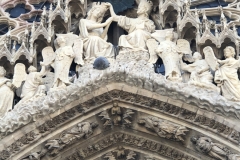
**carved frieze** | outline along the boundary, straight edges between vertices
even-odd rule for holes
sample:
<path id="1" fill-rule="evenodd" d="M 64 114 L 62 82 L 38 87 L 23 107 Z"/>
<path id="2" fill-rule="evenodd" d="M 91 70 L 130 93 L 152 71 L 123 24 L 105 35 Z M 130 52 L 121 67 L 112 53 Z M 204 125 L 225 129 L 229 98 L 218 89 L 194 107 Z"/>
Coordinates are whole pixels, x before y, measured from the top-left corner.
<path id="1" fill-rule="evenodd" d="M 45 146 L 48 150 L 49 154 L 52 156 L 54 156 L 59 153 L 59 151 L 63 149 L 65 146 L 73 143 L 82 138 L 87 138 L 92 135 L 94 130 L 98 125 L 96 122 L 83 122 L 79 123 L 74 127 L 69 130 L 62 133 L 61 134 L 59 138 L 59 139 L 48 140 L 45 145 Z"/>
<path id="2" fill-rule="evenodd" d="M 72 159 L 73 155 L 76 158 L 80 159 L 84 159 L 89 157 L 97 152 L 110 147 L 115 144 L 117 144 L 124 147 L 124 145 L 130 145 L 130 146 L 139 148 L 167 157 L 171 159 L 181 159 L 196 160 L 196 158 L 185 154 L 180 151 L 176 149 L 160 143 L 143 138 L 145 137 L 140 137 L 135 135 L 131 135 L 126 133 L 124 133 L 118 132 L 120 133 L 115 133 L 104 138 L 92 144 L 89 144 L 89 146 L 85 148 L 78 148 L 74 154 L 66 158 L 67 159 Z M 112 153 L 108 153 L 106 157 L 106 158 L 113 157 Z M 123 155 L 123 152 L 121 152 L 121 155 Z M 124 153 L 127 157 L 129 154 L 127 155 Z M 133 152 L 131 154 L 134 156 Z M 130 156 L 128 157 L 133 157 L 131 156 Z"/>

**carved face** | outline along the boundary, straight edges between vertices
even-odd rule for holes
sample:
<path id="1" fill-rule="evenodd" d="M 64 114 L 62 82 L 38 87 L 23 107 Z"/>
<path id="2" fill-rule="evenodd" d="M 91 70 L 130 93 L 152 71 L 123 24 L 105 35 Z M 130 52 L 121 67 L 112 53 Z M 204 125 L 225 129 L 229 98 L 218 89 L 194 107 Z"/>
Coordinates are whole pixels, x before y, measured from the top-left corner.
<path id="1" fill-rule="evenodd" d="M 194 61 L 202 59 L 202 57 L 200 53 L 199 52 L 195 52 L 193 56 Z"/>
<path id="2" fill-rule="evenodd" d="M 98 7 L 94 9 L 92 13 L 92 16 L 96 17 L 94 18 L 99 18 L 101 16 L 105 14 L 103 9 L 102 9 Z"/>
<path id="3" fill-rule="evenodd" d="M 235 51 L 233 47 L 226 47 L 224 50 L 224 55 L 226 58 L 233 57 L 234 57 L 235 53 Z"/>
<path id="4" fill-rule="evenodd" d="M 65 45 L 65 39 L 62 37 L 58 37 L 57 40 L 58 45 L 61 46 Z"/>

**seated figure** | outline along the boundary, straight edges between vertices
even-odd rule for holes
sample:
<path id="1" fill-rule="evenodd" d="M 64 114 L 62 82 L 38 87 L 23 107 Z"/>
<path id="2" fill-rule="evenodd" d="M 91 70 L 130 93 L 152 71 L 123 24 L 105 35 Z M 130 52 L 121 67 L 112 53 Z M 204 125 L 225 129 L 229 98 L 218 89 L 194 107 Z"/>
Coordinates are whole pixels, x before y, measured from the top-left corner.
<path id="1" fill-rule="evenodd" d="M 106 22 L 102 23 L 101 24 L 104 15 L 108 8 L 108 7 L 105 3 L 99 4 L 92 3 L 95 4 L 92 8 L 88 13 L 88 15 L 86 19 L 81 19 L 79 25 L 80 35 L 83 40 L 83 48 L 84 60 L 92 62 L 92 60 L 94 60 L 98 57 L 102 56 L 108 58 L 114 58 L 114 49 L 112 44 L 107 42 L 106 43 L 108 29 L 111 23 L 113 18 L 110 17 Z M 102 28 L 105 27 L 104 29 Z"/>
<path id="2" fill-rule="evenodd" d="M 149 19 L 149 15 L 152 9 L 153 5 L 151 1 L 145 0 L 141 0 L 138 7 L 137 13 L 138 17 L 136 18 L 130 18 L 123 16 L 117 16 L 114 11 L 113 8 L 109 2 L 107 6 L 110 6 L 110 11 L 114 21 L 118 22 L 118 25 L 124 29 L 128 32 L 128 35 L 123 35 L 119 38 L 119 42 L 118 44 L 120 48 L 120 52 L 119 54 L 126 52 L 127 52 L 128 55 L 130 51 L 135 53 L 140 51 L 141 53 L 144 52 L 148 52 L 147 44 L 147 40 L 151 38 L 151 32 L 152 34 L 155 30 L 155 26 L 153 21 Z M 149 56 L 147 53 L 146 56 L 149 60 Z"/>

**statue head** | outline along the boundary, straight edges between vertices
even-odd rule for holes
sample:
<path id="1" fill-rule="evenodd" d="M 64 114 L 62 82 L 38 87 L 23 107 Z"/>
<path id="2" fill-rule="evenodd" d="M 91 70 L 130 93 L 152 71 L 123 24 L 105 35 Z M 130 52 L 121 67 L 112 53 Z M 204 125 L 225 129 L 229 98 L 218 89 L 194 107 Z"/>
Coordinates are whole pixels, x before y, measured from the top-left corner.
<path id="1" fill-rule="evenodd" d="M 34 66 L 30 66 L 28 69 L 29 74 L 30 73 L 33 72 L 37 72 L 37 70 Z"/>
<path id="2" fill-rule="evenodd" d="M 234 57 L 235 55 L 235 49 L 233 47 L 229 46 L 224 49 L 224 54 L 225 58 Z"/>
<path id="3" fill-rule="evenodd" d="M 193 55 L 193 57 L 194 61 L 199 60 L 203 59 L 202 58 L 202 56 L 199 52 L 195 52 Z"/>
<path id="4" fill-rule="evenodd" d="M 91 19 L 92 15 L 93 17 L 94 15 L 97 20 L 96 22 L 101 23 L 105 14 L 106 10 L 107 12 L 108 7 L 105 5 L 103 4 L 105 3 L 96 2 L 98 3 L 94 2 L 92 5 L 92 7 L 90 11 L 88 13 L 87 19 Z"/>
<path id="5" fill-rule="evenodd" d="M 98 123 L 96 122 L 92 122 L 91 124 L 92 128 L 94 128 L 98 127 Z"/>
<path id="6" fill-rule="evenodd" d="M 191 136 L 191 141 L 194 145 L 195 143 L 196 145 L 198 138 L 193 136 L 192 138 Z"/>
<path id="7" fill-rule="evenodd" d="M 6 69 L 5 71 L 4 67 L 0 66 L 0 77 L 4 77 L 6 74 Z"/>
<path id="8" fill-rule="evenodd" d="M 57 43 L 60 47 L 65 45 L 66 43 L 66 42 L 63 36 L 59 36 L 59 38 L 58 36 L 56 40 L 57 42 Z"/>
<path id="9" fill-rule="evenodd" d="M 167 31 L 166 33 L 166 37 L 165 38 L 172 41 L 174 37 L 174 35 L 173 31 Z"/>
<path id="10" fill-rule="evenodd" d="M 137 14 L 139 15 L 146 14 L 144 15 L 148 17 L 152 10 L 153 6 L 153 5 L 152 1 L 148 0 L 141 0 L 138 7 Z"/>

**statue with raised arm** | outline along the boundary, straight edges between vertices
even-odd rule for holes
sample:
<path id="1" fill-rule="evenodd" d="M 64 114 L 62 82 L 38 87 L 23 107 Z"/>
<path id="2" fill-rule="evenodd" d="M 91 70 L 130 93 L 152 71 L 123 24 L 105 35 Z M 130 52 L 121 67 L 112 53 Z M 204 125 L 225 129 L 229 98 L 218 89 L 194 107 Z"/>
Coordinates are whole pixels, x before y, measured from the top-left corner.
<path id="1" fill-rule="evenodd" d="M 151 38 L 151 32 L 152 34 L 155 30 L 155 26 L 153 21 L 149 19 L 149 15 L 151 12 L 153 7 L 153 3 L 151 1 L 147 0 L 141 0 L 138 7 L 137 13 L 138 17 L 136 18 L 129 18 L 125 16 L 117 16 L 114 11 L 113 8 L 109 2 L 111 17 L 112 16 L 113 17 L 113 21 L 118 22 L 118 25 L 128 32 L 128 35 L 122 35 L 119 39 L 118 47 L 119 46 L 120 47 L 120 51 L 119 55 L 121 55 L 121 51 L 123 53 L 129 54 L 131 52 L 136 52 L 143 51 L 140 53 L 144 52 L 148 52 L 147 42 L 147 40 Z M 146 54 L 148 57 L 146 58 L 149 58 L 148 53 Z"/>
<path id="2" fill-rule="evenodd" d="M 45 67 L 42 67 L 42 68 L 41 72 L 37 72 L 37 70 L 34 66 L 30 66 L 28 69 L 29 74 L 26 77 L 26 79 L 24 84 L 22 88 L 21 99 L 22 100 L 18 103 L 26 101 L 32 98 L 32 97 L 36 97 L 40 96 L 45 95 L 45 92 L 46 88 L 44 84 L 43 85 L 43 81 L 42 77 L 45 76 L 46 72 L 45 71 Z"/>
<path id="3" fill-rule="evenodd" d="M 94 60 L 98 57 L 102 56 L 108 58 L 114 58 L 114 49 L 112 44 L 107 42 L 106 43 L 107 38 L 107 34 L 108 30 L 113 18 L 112 17 L 108 18 L 106 22 L 102 23 L 101 23 L 106 11 L 108 10 L 108 6 L 104 3 L 93 3 L 93 7 L 91 9 L 88 13 L 88 15 L 86 19 L 81 19 L 79 25 L 80 35 L 83 40 L 84 46 L 83 44 L 84 59 L 85 61 L 89 61 L 92 63 L 91 59 L 92 60 Z"/>
<path id="4" fill-rule="evenodd" d="M 217 61 L 220 65 L 219 69 L 216 70 L 214 80 L 221 89 L 222 94 L 225 98 L 229 100 L 240 101 L 240 80 L 239 82 L 237 71 L 240 66 L 240 61 L 235 59 L 234 57 L 235 55 L 235 50 L 233 47 L 229 46 L 224 49 L 224 57 L 227 59 L 223 60 L 217 60 Z"/>
<path id="5" fill-rule="evenodd" d="M 217 86 L 213 84 L 213 76 L 210 71 L 210 68 L 208 64 L 205 60 L 206 59 L 202 59 L 202 55 L 198 52 L 196 52 L 193 54 L 193 58 L 194 62 L 192 64 L 188 64 L 188 65 L 182 61 L 180 61 L 181 63 L 181 69 L 190 73 L 190 78 L 188 82 L 190 84 L 200 87 L 202 87 L 215 90 L 219 92 L 219 90 Z"/>

